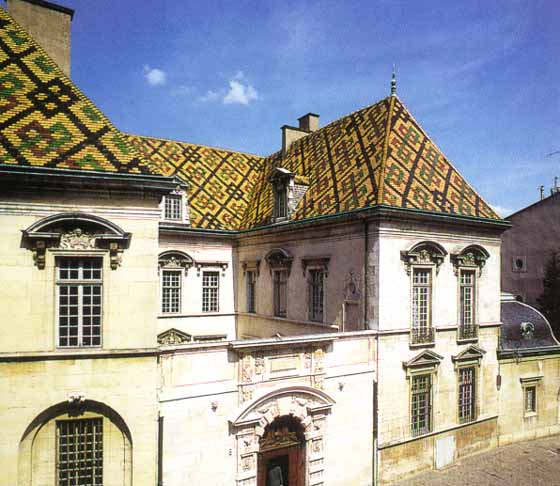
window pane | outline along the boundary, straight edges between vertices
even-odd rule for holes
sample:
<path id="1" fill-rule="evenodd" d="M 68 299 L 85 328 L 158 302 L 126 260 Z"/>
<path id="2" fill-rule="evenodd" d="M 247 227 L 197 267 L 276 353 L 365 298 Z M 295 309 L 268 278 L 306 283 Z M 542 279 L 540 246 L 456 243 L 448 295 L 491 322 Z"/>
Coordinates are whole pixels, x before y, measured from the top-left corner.
<path id="1" fill-rule="evenodd" d="M 102 258 L 61 258 L 57 260 L 58 266 L 58 332 L 59 336 L 58 345 L 62 347 L 89 346 L 99 346 L 101 342 L 102 294 Z"/>
<path id="2" fill-rule="evenodd" d="M 169 195 L 165 197 L 165 206 L 164 215 L 165 219 L 178 220 L 182 220 L 182 196 L 178 195 Z"/>
<path id="3" fill-rule="evenodd" d="M 182 275 L 181 271 L 163 271 L 162 278 L 162 313 L 176 313 L 181 311 L 181 283 Z"/>
<path id="4" fill-rule="evenodd" d="M 283 270 L 278 270 L 274 272 L 274 306 L 275 316 L 282 317 L 286 317 L 287 301 L 287 271 Z"/>
<path id="5" fill-rule="evenodd" d="M 459 370 L 459 400 L 458 404 L 459 410 L 459 422 L 467 422 L 475 419 L 475 368 L 463 368 Z"/>
<path id="6" fill-rule="evenodd" d="M 256 313 L 255 298 L 255 272 L 251 271 L 246 271 L 246 281 L 247 285 L 246 289 L 247 297 L 247 312 L 252 313 Z"/>
<path id="7" fill-rule="evenodd" d="M 460 321 L 462 334 L 469 337 L 472 333 L 472 329 L 475 323 L 475 318 L 474 314 L 475 310 L 475 271 L 467 271 L 463 270 L 460 274 Z"/>
<path id="8" fill-rule="evenodd" d="M 309 275 L 309 283 L 308 281 L 309 289 L 309 319 L 313 321 L 322 322 L 323 320 L 324 272 L 321 270 L 310 270 Z"/>
<path id="9" fill-rule="evenodd" d="M 419 375 L 412 377 L 411 390 L 411 431 L 413 435 L 420 435 L 431 431 L 431 375 Z"/>
<path id="10" fill-rule="evenodd" d="M 219 308 L 219 272 L 203 272 L 203 285 L 202 308 L 202 312 L 218 312 Z"/>
<path id="11" fill-rule="evenodd" d="M 425 330 L 431 326 L 430 318 L 431 302 L 431 269 L 420 269 L 416 268 L 413 272 L 412 307 L 412 327 L 418 329 Z"/>

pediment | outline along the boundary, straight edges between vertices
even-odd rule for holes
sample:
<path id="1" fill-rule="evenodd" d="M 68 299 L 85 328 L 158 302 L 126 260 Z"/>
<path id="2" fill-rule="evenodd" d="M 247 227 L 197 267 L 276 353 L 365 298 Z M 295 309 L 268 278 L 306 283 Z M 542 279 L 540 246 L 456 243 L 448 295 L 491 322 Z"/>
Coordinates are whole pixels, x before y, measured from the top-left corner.
<path id="1" fill-rule="evenodd" d="M 486 351 L 479 347 L 474 345 L 470 345 L 460 353 L 452 357 L 453 362 L 462 361 L 466 361 L 481 360 L 486 352 Z"/>
<path id="2" fill-rule="evenodd" d="M 180 344 L 192 341 L 192 335 L 189 334 L 174 328 L 171 328 L 161 333 L 157 336 L 157 340 L 159 344 L 167 345 L 171 345 Z"/>
<path id="3" fill-rule="evenodd" d="M 424 367 L 434 367 L 439 365 L 444 357 L 430 350 L 424 350 L 413 358 L 407 362 L 403 362 L 403 367 L 407 368 Z"/>

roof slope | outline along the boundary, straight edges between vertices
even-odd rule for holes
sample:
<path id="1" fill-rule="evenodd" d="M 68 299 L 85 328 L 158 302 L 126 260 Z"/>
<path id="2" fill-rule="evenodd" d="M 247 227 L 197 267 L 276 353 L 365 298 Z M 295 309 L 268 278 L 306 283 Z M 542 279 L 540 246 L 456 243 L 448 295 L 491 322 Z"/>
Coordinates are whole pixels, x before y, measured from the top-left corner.
<path id="1" fill-rule="evenodd" d="M 143 174 L 154 174 L 147 162 L 140 158 L 120 133 L 94 104 L 86 98 L 37 43 L 4 10 L 0 9 L 0 164 Z"/>
<path id="2" fill-rule="evenodd" d="M 191 225 L 196 228 L 234 230 L 239 228 L 257 179 L 262 167 L 263 158 L 258 156 L 182 142 L 132 135 L 126 135 L 129 142 L 144 156 L 150 159 L 162 174 L 166 176 L 176 175 L 188 183 L 188 191 Z"/>
<path id="3" fill-rule="evenodd" d="M 416 209 L 493 219 L 501 219 L 469 185 L 419 126 L 399 99 L 393 96 L 338 120 L 294 142 L 283 159 L 280 152 L 267 158 L 243 223 L 243 229 L 270 223 L 272 213 L 272 187 L 268 179 L 274 167 L 282 167 L 309 179 L 309 188 L 300 202 L 292 219 L 296 220 L 328 215 L 379 205 Z"/>

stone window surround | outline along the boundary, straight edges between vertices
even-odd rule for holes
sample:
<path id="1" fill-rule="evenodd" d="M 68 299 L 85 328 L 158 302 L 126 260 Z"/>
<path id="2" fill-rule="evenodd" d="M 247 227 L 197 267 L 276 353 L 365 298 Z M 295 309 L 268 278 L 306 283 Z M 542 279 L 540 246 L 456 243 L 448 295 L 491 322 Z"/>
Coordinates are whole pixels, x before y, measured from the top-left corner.
<path id="1" fill-rule="evenodd" d="M 457 423 L 464 423 L 475 422 L 480 416 L 483 403 L 483 394 L 480 393 L 482 380 L 482 371 L 481 362 L 486 351 L 475 345 L 471 345 L 451 358 L 454 364 L 454 369 L 456 374 L 457 392 L 457 396 L 456 419 Z M 460 422 L 459 417 L 458 405 L 459 391 L 459 377 L 460 369 L 471 367 L 475 369 L 475 382 L 474 386 L 475 390 L 475 401 L 474 418 L 468 422 Z"/>
<path id="2" fill-rule="evenodd" d="M 170 218 L 166 218 L 166 196 L 163 196 L 159 205 L 160 211 L 160 218 L 162 222 L 174 223 L 183 224 L 190 224 L 190 218 L 188 202 L 187 189 L 187 185 L 182 182 L 176 186 L 174 190 L 169 193 L 169 195 L 174 196 L 180 197 L 181 211 L 181 215 L 180 219 Z"/>
<path id="3" fill-rule="evenodd" d="M 277 417 L 291 415 L 300 421 L 305 431 L 306 483 L 311 486 L 324 486 L 325 452 L 325 435 L 328 418 L 335 401 L 324 392 L 307 386 L 292 386 L 274 390 L 243 405 L 240 410 L 229 422 L 236 439 L 237 459 L 237 465 L 236 486 L 256 486 L 259 442 L 264 433 L 266 426 L 274 421 Z"/>
<path id="4" fill-rule="evenodd" d="M 537 376 L 524 377 L 520 377 L 520 381 L 522 390 L 523 406 L 523 418 L 526 419 L 538 416 L 539 396 L 539 389 L 543 382 L 543 375 L 535 375 Z M 526 411 L 525 407 L 526 395 L 528 388 L 535 388 L 534 405 L 535 411 Z"/>
<path id="5" fill-rule="evenodd" d="M 95 215 L 81 212 L 68 212 L 64 213 L 58 213 L 41 219 L 22 231 L 22 242 L 24 247 L 32 251 L 35 264 L 39 270 L 44 270 L 46 262 L 46 249 L 52 250 L 73 251 L 83 253 L 103 250 L 108 252 L 111 270 L 116 270 L 121 264 L 121 253 L 129 247 L 132 234 L 124 231 L 118 226 L 110 221 Z"/>

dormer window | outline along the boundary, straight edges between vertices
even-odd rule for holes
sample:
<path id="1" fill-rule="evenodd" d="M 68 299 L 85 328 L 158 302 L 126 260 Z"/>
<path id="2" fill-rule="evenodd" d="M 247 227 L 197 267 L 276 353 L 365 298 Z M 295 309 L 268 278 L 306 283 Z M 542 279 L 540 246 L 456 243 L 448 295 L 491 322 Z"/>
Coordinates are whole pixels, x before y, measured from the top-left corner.
<path id="1" fill-rule="evenodd" d="M 181 183 L 176 186 L 175 190 L 163 197 L 160 207 L 161 209 L 161 220 L 172 223 L 189 223 L 188 203 L 187 198 L 186 187 Z"/>
<path id="2" fill-rule="evenodd" d="M 269 181 L 272 185 L 274 198 L 273 213 L 272 222 L 279 222 L 284 221 L 290 218 L 293 211 L 294 187 L 294 182 L 295 174 L 286 169 L 276 167 L 272 172 Z"/>
<path id="3" fill-rule="evenodd" d="M 284 186 L 278 186 L 278 184 L 275 188 L 274 195 L 275 199 L 274 204 L 274 219 L 283 218 L 287 218 L 288 214 L 287 213 L 287 188 Z"/>
<path id="4" fill-rule="evenodd" d="M 181 221 L 182 219 L 182 196 L 175 194 L 171 194 L 166 196 L 165 195 L 164 212 L 164 219 L 168 220 Z"/>

